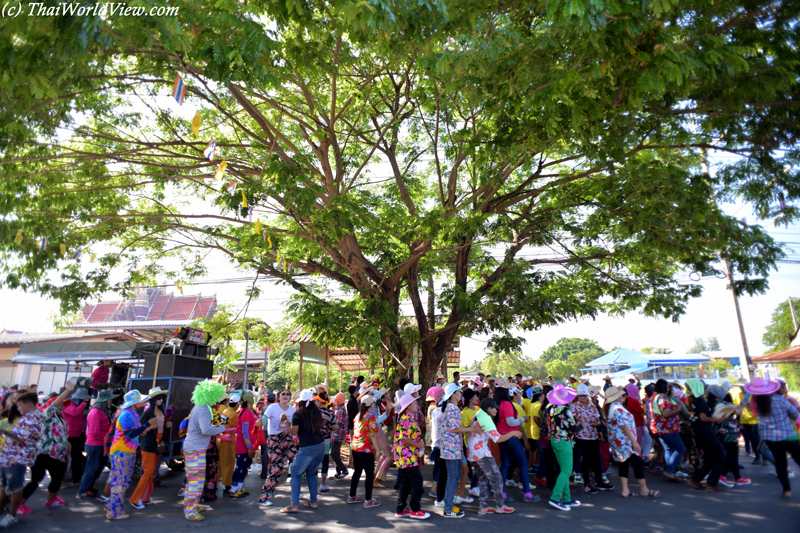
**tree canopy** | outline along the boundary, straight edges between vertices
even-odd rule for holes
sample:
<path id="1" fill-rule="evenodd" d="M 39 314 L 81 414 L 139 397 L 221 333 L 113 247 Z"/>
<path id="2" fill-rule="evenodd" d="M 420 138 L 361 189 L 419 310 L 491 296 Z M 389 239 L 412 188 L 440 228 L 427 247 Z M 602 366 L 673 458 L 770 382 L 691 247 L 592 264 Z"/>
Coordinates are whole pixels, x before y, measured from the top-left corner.
<path id="1" fill-rule="evenodd" d="M 766 329 L 762 337 L 762 342 L 768 347 L 766 353 L 784 350 L 789 348 L 794 337 L 798 332 L 798 328 L 795 325 L 792 315 L 789 303 L 789 298 L 779 304 L 773 312 L 771 316 L 771 320 Z M 800 298 L 791 297 L 791 302 L 794 307 L 795 313 L 800 313 Z"/>
<path id="2" fill-rule="evenodd" d="M 576 318 L 633 311 L 676 319 L 702 288 L 685 274 L 713 275 L 725 257 L 737 273 L 734 289 L 741 294 L 764 291 L 768 272 L 784 254 L 763 230 L 725 214 L 717 201 L 748 201 L 762 218 L 777 217 L 786 225 L 798 216 L 791 202 L 798 198 L 798 3 L 786 1 L 601 2 L 402 0 L 392 2 L 221 0 L 212 5 L 188 0 L 170 17 L 5 17 L 0 28 L 0 285 L 60 297 L 67 311 L 102 291 L 123 291 L 167 277 L 184 281 L 203 274 L 210 251 L 225 256 L 240 269 L 282 280 L 297 292 L 287 312 L 322 344 L 362 347 L 372 353 L 390 351 L 409 368 L 412 344 L 420 347 L 421 379 L 428 384 L 456 335 L 490 334 L 497 350 L 519 349 L 513 330 L 530 330 Z M 183 107 L 168 97 L 177 75 L 187 86 Z M 705 165 L 709 153 L 727 154 L 709 174 Z M 411 302 L 414 317 L 400 317 L 400 302 Z M 203 152 L 217 148 L 213 163 Z"/>
<path id="3" fill-rule="evenodd" d="M 589 339 L 571 338 L 561 338 L 555 345 L 551 346 L 544 351 L 539 359 L 546 363 L 557 360 L 566 361 L 574 354 L 587 351 L 594 355 L 593 359 L 607 352 L 594 341 Z"/>

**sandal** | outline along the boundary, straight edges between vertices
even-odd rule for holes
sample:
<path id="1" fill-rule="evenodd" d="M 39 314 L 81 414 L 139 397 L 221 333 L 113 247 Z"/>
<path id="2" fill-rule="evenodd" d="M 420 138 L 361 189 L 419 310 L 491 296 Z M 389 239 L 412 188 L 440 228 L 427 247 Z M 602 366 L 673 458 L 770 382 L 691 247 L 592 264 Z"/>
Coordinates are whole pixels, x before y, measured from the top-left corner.
<path id="1" fill-rule="evenodd" d="M 635 493 L 632 493 L 632 492 L 627 495 L 620 494 L 621 497 L 624 498 L 636 498 L 640 497 Z"/>
<path id="2" fill-rule="evenodd" d="M 293 509 L 291 505 L 288 505 L 280 510 L 281 513 L 287 514 L 298 513 L 298 510 L 294 509 Z"/>
<path id="3" fill-rule="evenodd" d="M 647 495 L 641 495 L 642 498 L 656 499 L 660 497 L 661 496 L 661 492 L 660 491 L 656 491 L 651 489 Z"/>
<path id="4" fill-rule="evenodd" d="M 304 502 L 304 507 L 312 509 L 317 509 L 318 507 L 318 503 L 316 502 Z"/>

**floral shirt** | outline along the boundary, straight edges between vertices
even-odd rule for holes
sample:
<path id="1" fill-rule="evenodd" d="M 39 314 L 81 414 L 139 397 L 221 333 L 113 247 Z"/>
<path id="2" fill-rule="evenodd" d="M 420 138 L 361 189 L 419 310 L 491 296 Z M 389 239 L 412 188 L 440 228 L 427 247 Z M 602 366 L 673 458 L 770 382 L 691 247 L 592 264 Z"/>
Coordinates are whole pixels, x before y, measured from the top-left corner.
<path id="1" fill-rule="evenodd" d="M 346 406 L 343 404 L 334 411 L 335 424 L 339 427 L 330 434 L 332 441 L 342 442 L 346 441 L 347 435 L 347 426 L 348 424 Z"/>
<path id="2" fill-rule="evenodd" d="M 378 425 L 376 417 L 371 412 L 366 414 L 363 419 L 359 414 L 354 421 L 354 432 L 352 442 L 352 450 L 357 452 L 374 453 L 375 450 L 370 438 L 370 435 L 378 431 Z"/>
<path id="3" fill-rule="evenodd" d="M 622 428 L 626 425 L 635 436 L 636 432 L 636 427 L 633 415 L 626 410 L 619 402 L 613 402 L 610 408 L 608 424 L 609 442 L 612 455 L 617 462 L 624 462 L 633 454 L 640 455 L 633 450 L 631 441 L 625 434 Z"/>
<path id="4" fill-rule="evenodd" d="M 562 405 L 550 404 L 547 408 L 546 422 L 548 431 L 548 435 L 551 440 L 557 440 L 572 441 L 568 428 L 576 424 L 570 405 Z"/>
<path id="5" fill-rule="evenodd" d="M 66 462 L 68 454 L 68 440 L 69 428 L 67 423 L 57 411 L 54 405 L 50 405 L 41 415 L 43 430 L 41 437 L 37 441 L 36 451 L 37 455 L 45 454 L 59 461 Z"/>
<path id="6" fill-rule="evenodd" d="M 485 457 L 493 457 L 489 445 L 490 438 L 495 443 L 502 437 L 490 417 L 486 413 L 486 416 L 481 416 L 482 426 L 484 433 L 479 434 L 471 433 L 467 434 L 467 460 L 473 462 Z M 479 409 L 478 413 L 483 413 Z"/>
<path id="7" fill-rule="evenodd" d="M 434 429 L 433 418 L 433 413 L 436 408 L 435 404 L 431 403 L 428 408 L 426 417 L 425 421 L 426 427 L 425 438 L 426 446 L 430 447 L 434 447 L 435 445 L 433 442 Z"/>
<path id="8" fill-rule="evenodd" d="M 3 452 L 0 456 L 0 467 L 5 467 L 17 464 L 28 466 L 33 465 L 35 457 L 37 442 L 45 429 L 39 412 L 36 410 L 28 413 L 17 420 L 9 431 L 23 442 L 17 442 L 10 438 L 6 438 L 6 441 L 3 447 Z"/>
<path id="9" fill-rule="evenodd" d="M 664 394 L 658 394 L 653 397 L 654 407 L 650 421 L 650 429 L 652 433 L 658 435 L 667 434 L 680 433 L 680 423 L 678 413 L 671 417 L 663 417 L 662 413 L 673 410 L 677 407 L 677 403 Z"/>
<path id="10" fill-rule="evenodd" d="M 583 429 L 577 433 L 576 438 L 582 440 L 599 440 L 599 435 L 597 426 L 600 422 L 600 415 L 598 410 L 595 405 L 590 402 L 586 406 L 579 402 L 574 402 L 571 406 L 571 410 L 577 422 L 581 425 Z"/>
<path id="11" fill-rule="evenodd" d="M 416 416 L 412 413 L 405 412 L 402 413 L 396 424 L 394 440 L 394 457 L 395 463 L 398 469 L 415 467 L 420 465 L 420 457 L 418 452 L 418 448 L 411 447 L 403 443 L 404 440 L 410 440 L 416 442 L 421 442 L 421 436 Z"/>
<path id="12" fill-rule="evenodd" d="M 459 434 L 451 431 L 461 427 L 461 419 L 460 412 L 457 406 L 451 402 L 447 402 L 443 415 L 439 420 L 438 434 L 440 441 L 440 457 L 446 460 L 453 460 L 460 459 L 462 455 L 462 448 L 463 442 Z"/>
<path id="13" fill-rule="evenodd" d="M 332 427 L 335 422 L 335 415 L 330 409 L 326 408 L 320 408 L 323 423 L 322 426 L 322 433 L 323 439 L 330 439 L 332 434 Z"/>

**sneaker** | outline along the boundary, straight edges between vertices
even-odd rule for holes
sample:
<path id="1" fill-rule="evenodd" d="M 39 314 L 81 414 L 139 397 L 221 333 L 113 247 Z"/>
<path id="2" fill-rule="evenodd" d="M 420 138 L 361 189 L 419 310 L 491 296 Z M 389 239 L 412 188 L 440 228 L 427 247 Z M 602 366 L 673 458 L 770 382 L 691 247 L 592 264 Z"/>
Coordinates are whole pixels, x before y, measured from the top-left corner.
<path id="1" fill-rule="evenodd" d="M 405 517 L 410 515 L 411 513 L 410 509 L 406 507 L 402 512 L 397 512 L 396 511 L 395 516 L 399 518 Z"/>
<path id="2" fill-rule="evenodd" d="M 326 484 L 321 484 L 319 488 L 319 492 L 329 492 L 330 490 L 329 486 Z"/>
<path id="3" fill-rule="evenodd" d="M 249 496 L 249 492 L 246 492 L 243 488 L 241 489 L 240 489 L 236 492 L 229 495 L 233 498 L 243 498 Z"/>
<path id="4" fill-rule="evenodd" d="M 5 528 L 15 524 L 18 522 L 18 518 L 15 517 L 10 515 L 11 514 L 7 514 L 0 518 L 0 528 Z"/>
<path id="5" fill-rule="evenodd" d="M 429 496 L 435 499 L 438 497 L 437 493 L 435 491 L 431 490 L 429 492 Z"/>
<path id="6" fill-rule="evenodd" d="M 553 507 L 559 510 L 564 511 L 570 511 L 571 509 L 569 506 L 560 501 L 550 500 L 549 499 L 549 504 Z"/>
<path id="7" fill-rule="evenodd" d="M 442 499 L 441 501 L 437 501 L 434 503 L 435 507 L 439 508 L 443 508 L 444 506 L 444 502 Z"/>
<path id="8" fill-rule="evenodd" d="M 463 518 L 465 515 L 465 513 L 457 507 L 454 506 L 451 512 L 445 512 L 443 515 L 444 518 Z"/>
<path id="9" fill-rule="evenodd" d="M 720 478 L 718 484 L 726 488 L 733 488 L 735 485 L 735 483 L 730 483 L 732 482 L 727 481 L 727 479 Z"/>
<path id="10" fill-rule="evenodd" d="M 679 478 L 685 479 L 687 479 L 691 476 L 689 474 L 683 471 L 677 471 L 675 475 Z"/>
<path id="11" fill-rule="evenodd" d="M 566 505 L 571 508 L 574 507 L 578 507 L 581 505 L 580 501 L 577 501 L 573 499 L 572 499 L 568 502 L 562 502 Z"/>
<path id="12" fill-rule="evenodd" d="M 104 495 L 105 494 L 100 494 L 97 499 L 101 501 L 102 502 L 106 503 L 109 501 L 109 497 Z"/>
<path id="13" fill-rule="evenodd" d="M 791 471 L 789 471 L 788 474 L 788 479 L 794 479 L 795 477 L 795 473 Z"/>
<path id="14" fill-rule="evenodd" d="M 268 499 L 267 500 L 261 501 L 257 501 L 257 504 L 262 507 L 270 507 L 274 505 L 272 501 Z"/>
<path id="15" fill-rule="evenodd" d="M 363 503 L 364 499 L 357 496 L 353 497 L 348 497 L 346 501 L 347 504 L 352 504 Z"/>
<path id="16" fill-rule="evenodd" d="M 91 499 L 96 498 L 96 496 L 92 496 L 90 493 L 86 492 L 79 492 L 76 494 L 76 498 L 81 499 Z"/>
<path id="17" fill-rule="evenodd" d="M 145 505 L 140 502 L 138 503 L 130 503 L 132 504 L 130 505 L 136 509 L 141 510 L 145 509 Z"/>
<path id="18" fill-rule="evenodd" d="M 751 480 L 746 478 L 740 478 L 735 481 L 736 486 L 737 485 L 749 485 L 751 484 Z"/>
<path id="19" fill-rule="evenodd" d="M 547 485 L 547 481 L 545 479 L 533 477 L 530 481 L 533 484 L 543 487 Z"/>
<path id="20" fill-rule="evenodd" d="M 18 514 L 26 515 L 35 512 L 24 504 L 20 504 L 17 511 L 17 515 Z M 47 506 L 46 502 L 44 506 Z"/>
<path id="21" fill-rule="evenodd" d="M 603 482 L 596 485 L 596 489 L 600 490 L 601 491 L 610 491 L 614 489 L 613 485 L 607 482 Z"/>
<path id="22" fill-rule="evenodd" d="M 56 503 L 57 501 L 57 505 L 67 505 L 67 503 L 60 495 L 56 495 L 55 500 Z"/>
<path id="23" fill-rule="evenodd" d="M 530 503 L 535 503 L 540 501 L 540 497 L 531 493 L 525 493 L 522 498 L 523 502 Z"/>
<path id="24" fill-rule="evenodd" d="M 430 518 L 430 514 L 421 510 L 419 511 L 415 511 L 417 512 L 410 511 L 407 516 L 413 519 L 415 519 L 422 520 Z"/>
<path id="25" fill-rule="evenodd" d="M 474 487 L 476 488 L 469 489 L 469 494 L 474 497 L 479 497 L 480 495 L 480 491 L 479 487 Z"/>
<path id="26" fill-rule="evenodd" d="M 192 521 L 201 521 L 205 520 L 205 517 L 198 512 L 194 512 L 194 513 L 185 516 L 186 519 Z"/>
<path id="27" fill-rule="evenodd" d="M 93 498 L 96 498 L 100 493 L 97 489 L 91 488 L 86 491 L 86 493 L 87 495 Z"/>
<path id="28" fill-rule="evenodd" d="M 363 505 L 365 509 L 366 508 L 370 508 L 377 507 L 381 505 L 381 502 L 375 498 L 370 499 L 372 500 L 365 501 Z"/>
<path id="29" fill-rule="evenodd" d="M 599 490 L 590 484 L 586 484 L 584 487 L 584 493 L 591 494 L 596 495 L 594 494 L 599 494 Z"/>
<path id="30" fill-rule="evenodd" d="M 513 480 L 512 479 L 508 479 L 507 481 L 506 479 L 506 486 L 512 488 L 516 488 L 518 487 L 517 483 Z"/>
<path id="31" fill-rule="evenodd" d="M 184 495 L 184 488 L 183 487 L 178 491 L 177 495 L 180 497 L 183 497 Z M 228 491 L 223 491 L 223 494 L 228 496 L 230 495 Z"/>
<path id="32" fill-rule="evenodd" d="M 454 501 L 454 502 L 458 504 L 463 503 L 470 503 L 474 502 L 474 499 L 470 497 L 465 497 L 455 496 Z"/>
<path id="33" fill-rule="evenodd" d="M 339 480 L 343 479 L 348 475 L 345 473 L 339 473 L 334 476 L 334 479 Z"/>
<path id="34" fill-rule="evenodd" d="M 582 477 L 582 475 L 575 475 L 574 480 L 575 483 L 582 484 L 584 483 L 584 481 Z"/>
<path id="35" fill-rule="evenodd" d="M 609 479 L 607 475 L 606 474 L 602 474 L 602 482 L 605 483 L 609 483 Z"/>

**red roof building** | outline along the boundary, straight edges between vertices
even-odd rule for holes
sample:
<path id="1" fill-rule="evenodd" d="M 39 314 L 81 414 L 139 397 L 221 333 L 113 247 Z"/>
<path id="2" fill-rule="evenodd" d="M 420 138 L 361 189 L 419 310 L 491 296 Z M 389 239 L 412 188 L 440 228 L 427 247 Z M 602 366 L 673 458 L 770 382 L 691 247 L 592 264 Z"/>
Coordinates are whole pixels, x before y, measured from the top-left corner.
<path id="1" fill-rule="evenodd" d="M 200 295 L 184 295 L 166 294 L 162 287 L 137 289 L 134 298 L 115 301 L 103 302 L 85 306 L 82 311 L 83 319 L 79 320 L 79 324 L 86 325 L 113 322 L 141 322 L 170 321 L 189 322 L 202 318 L 208 318 L 215 314 L 217 306 L 216 296 L 204 297 Z"/>

